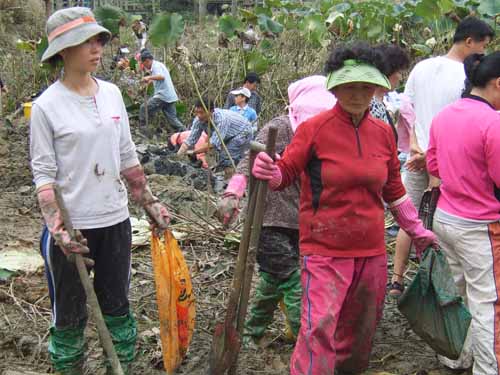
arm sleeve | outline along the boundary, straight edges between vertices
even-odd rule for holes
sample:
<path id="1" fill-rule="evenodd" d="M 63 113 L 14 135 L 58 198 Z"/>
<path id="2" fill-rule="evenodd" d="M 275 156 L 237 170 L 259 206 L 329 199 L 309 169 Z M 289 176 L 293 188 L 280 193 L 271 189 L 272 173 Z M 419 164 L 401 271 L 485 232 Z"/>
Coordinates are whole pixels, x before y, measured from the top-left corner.
<path id="1" fill-rule="evenodd" d="M 241 174 L 242 174 L 248 177 L 250 174 L 250 160 L 249 156 L 250 152 L 247 152 L 246 157 L 240 161 L 240 162 L 237 167 L 236 172 L 236 173 Z M 257 135 L 255 141 L 264 144 L 266 143 L 269 131 L 269 127 L 274 123 L 271 121 L 262 128 Z"/>
<path id="2" fill-rule="evenodd" d="M 428 173 L 435 177 L 440 178 L 437 158 L 436 153 L 436 131 L 437 127 L 435 121 L 431 125 L 429 143 L 428 148 L 426 154 L 426 159 L 427 169 Z"/>
<path id="3" fill-rule="evenodd" d="M 120 93 L 120 97 L 122 109 L 121 120 L 122 126 L 120 134 L 120 172 L 126 169 L 140 164 L 136 152 L 136 148 L 131 136 L 129 120 L 125 105 L 122 98 Z"/>
<path id="4" fill-rule="evenodd" d="M 290 145 L 286 148 L 282 158 L 277 164 L 281 171 L 282 175 L 282 180 L 280 186 L 275 190 L 280 190 L 285 188 L 292 184 L 297 177 L 303 172 L 309 161 L 314 150 L 314 141 L 313 126 L 307 126 L 308 122 L 307 121 L 298 128 L 296 133 L 293 137 Z"/>
<path id="5" fill-rule="evenodd" d="M 391 129 L 388 128 L 386 133 L 387 139 L 388 144 L 391 151 L 391 157 L 388 163 L 388 178 L 386 183 L 382 191 L 382 196 L 385 202 L 390 203 L 395 201 L 399 199 L 405 195 L 406 191 L 404 187 L 401 179 L 400 170 L 400 162 L 397 155 L 397 149 L 395 140 L 393 135 Z"/>
<path id="6" fill-rule="evenodd" d="M 493 181 L 497 188 L 500 188 L 500 124 L 500 120 L 492 122 L 488 128 L 485 134 L 485 145 L 484 147 L 486 160 L 488 173 Z"/>
<path id="7" fill-rule="evenodd" d="M 184 142 L 186 144 L 190 147 L 193 147 L 199 139 L 201 135 L 203 130 L 201 126 L 201 124 L 197 117 L 193 121 L 192 128 L 191 126 L 191 131 L 188 137 Z"/>
<path id="8" fill-rule="evenodd" d="M 226 98 L 226 100 L 224 105 L 224 109 L 229 109 L 235 104 L 234 101 L 234 96 L 230 93 L 229 93 Z"/>
<path id="9" fill-rule="evenodd" d="M 216 126 L 219 133 L 212 129 L 210 140 L 210 144 L 214 147 L 219 150 L 222 148 L 222 144 L 221 139 L 225 141 L 228 134 L 229 127 L 231 126 L 231 121 L 227 118 L 222 116 L 218 117 L 215 113 L 213 117 L 214 126 Z M 218 137 L 220 133 L 220 138 Z"/>
<path id="10" fill-rule="evenodd" d="M 412 106 L 414 106 L 415 98 L 414 85 L 415 77 L 415 71 L 414 69 L 411 71 L 405 86 L 404 93 L 408 98 Z"/>
<path id="11" fill-rule="evenodd" d="M 30 143 L 31 165 L 35 184 L 37 188 L 44 185 L 56 182 L 57 166 L 54 145 L 54 134 L 50 123 L 40 106 L 35 103 L 32 109 L 30 127 Z"/>

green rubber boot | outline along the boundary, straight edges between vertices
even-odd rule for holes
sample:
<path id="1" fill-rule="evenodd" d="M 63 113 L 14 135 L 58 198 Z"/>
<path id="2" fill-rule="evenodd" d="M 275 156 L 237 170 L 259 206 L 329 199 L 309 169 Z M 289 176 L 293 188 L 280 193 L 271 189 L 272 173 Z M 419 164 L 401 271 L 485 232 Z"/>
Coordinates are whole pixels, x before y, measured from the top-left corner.
<path id="1" fill-rule="evenodd" d="M 286 319 L 286 335 L 288 339 L 295 341 L 297 337 L 300 328 L 301 314 L 301 307 L 302 289 L 300 275 L 300 271 L 296 270 L 288 279 L 280 281 L 278 285 L 278 289 L 283 296 L 283 300 L 280 303 L 280 307 L 285 315 Z"/>
<path id="2" fill-rule="evenodd" d="M 58 329 L 53 326 L 50 329 L 49 347 L 48 348 L 52 364 L 57 374 L 64 375 L 83 375 L 83 366 L 84 354 L 86 346 L 84 335 L 85 323 L 81 327 L 73 328 Z"/>
<path id="3" fill-rule="evenodd" d="M 244 342 L 248 342 L 250 338 L 256 343 L 263 337 L 266 329 L 273 320 L 274 312 L 277 308 L 278 304 L 282 297 L 277 287 L 277 279 L 268 273 L 261 271 L 259 273 L 259 281 L 256 290 L 249 317 L 245 324 Z"/>
<path id="4" fill-rule="evenodd" d="M 110 333 L 116 351 L 123 370 L 126 375 L 131 375 L 131 366 L 135 358 L 135 349 L 137 334 L 136 322 L 131 313 L 130 312 L 126 315 L 122 316 L 112 316 L 104 315 L 104 319 Z M 112 375 L 112 372 L 108 362 L 107 365 L 107 373 Z"/>

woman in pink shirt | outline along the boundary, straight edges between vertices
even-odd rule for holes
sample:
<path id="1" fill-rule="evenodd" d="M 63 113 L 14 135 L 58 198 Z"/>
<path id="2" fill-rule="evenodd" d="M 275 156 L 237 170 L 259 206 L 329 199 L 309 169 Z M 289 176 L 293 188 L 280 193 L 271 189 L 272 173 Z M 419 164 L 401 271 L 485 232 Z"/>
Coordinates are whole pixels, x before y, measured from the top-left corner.
<path id="1" fill-rule="evenodd" d="M 497 111 L 500 107 L 500 51 L 487 56 L 475 54 L 467 58 L 464 63 L 467 77 L 473 86 L 471 92 L 462 99 L 448 106 L 433 119 L 430 134 L 430 140 L 427 156 L 427 168 L 430 174 L 441 179 L 441 193 L 435 214 L 433 228 L 439 239 L 442 250 L 446 255 L 456 284 L 466 301 L 473 318 L 469 334 L 474 358 L 474 374 L 498 374 L 500 355 L 500 269 L 500 115 Z"/>

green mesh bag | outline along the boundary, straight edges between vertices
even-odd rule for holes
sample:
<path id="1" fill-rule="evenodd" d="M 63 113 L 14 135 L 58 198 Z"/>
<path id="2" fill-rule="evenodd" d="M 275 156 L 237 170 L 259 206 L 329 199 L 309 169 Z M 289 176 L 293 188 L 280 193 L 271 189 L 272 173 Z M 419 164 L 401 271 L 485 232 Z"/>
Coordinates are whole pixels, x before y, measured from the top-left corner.
<path id="1" fill-rule="evenodd" d="M 449 266 L 443 253 L 432 248 L 428 248 L 423 255 L 417 275 L 398 301 L 398 308 L 408 321 L 413 331 L 421 338 L 437 353 L 451 359 L 459 359 L 471 320 L 471 316 L 456 288 Z"/>

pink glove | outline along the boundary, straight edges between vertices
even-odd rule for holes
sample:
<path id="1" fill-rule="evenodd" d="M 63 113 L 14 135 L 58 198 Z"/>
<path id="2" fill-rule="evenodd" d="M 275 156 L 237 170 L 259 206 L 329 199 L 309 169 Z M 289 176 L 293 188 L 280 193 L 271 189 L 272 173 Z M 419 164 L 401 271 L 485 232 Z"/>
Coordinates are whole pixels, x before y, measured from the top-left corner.
<path id="1" fill-rule="evenodd" d="M 417 257 L 421 258 L 423 251 L 430 246 L 438 247 L 438 241 L 436 235 L 431 231 L 424 228 L 422 222 L 418 217 L 418 212 L 408 196 L 406 196 L 390 205 L 390 210 L 399 226 L 411 237 L 416 249 Z"/>
<path id="2" fill-rule="evenodd" d="M 56 242 L 65 255 L 69 255 L 71 253 L 77 253 L 84 254 L 89 253 L 89 249 L 87 246 L 87 241 L 83 236 L 80 231 L 76 230 L 74 240 L 70 235 L 66 229 L 65 229 L 61 211 L 57 203 L 53 185 L 46 185 L 36 192 L 40 208 L 46 224 L 49 231 Z M 88 258 L 84 258 L 85 263 L 89 266 L 92 266 L 94 262 Z"/>
<path id="3" fill-rule="evenodd" d="M 223 195 L 221 200 L 217 203 L 217 216 L 221 222 L 225 225 L 230 224 L 237 216 L 239 212 L 239 203 L 241 198 L 244 194 L 246 188 L 247 182 L 247 177 L 241 174 L 235 174 L 230 180 L 228 185 Z"/>
<path id="4" fill-rule="evenodd" d="M 282 179 L 282 174 L 280 169 L 275 163 L 271 157 L 264 152 L 258 153 L 253 166 L 252 173 L 257 179 L 268 181 L 268 185 L 272 190 L 276 190 L 280 186 Z"/>
<path id="5" fill-rule="evenodd" d="M 127 180 L 132 197 L 134 201 L 143 207 L 150 218 L 153 222 L 153 227 L 162 230 L 167 229 L 170 222 L 170 216 L 167 209 L 152 193 L 147 183 L 143 168 L 139 165 L 121 171 L 122 176 Z"/>

